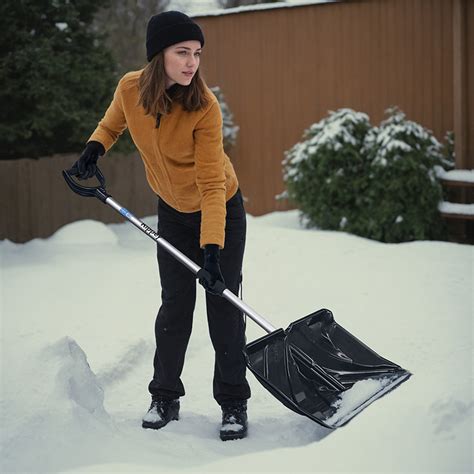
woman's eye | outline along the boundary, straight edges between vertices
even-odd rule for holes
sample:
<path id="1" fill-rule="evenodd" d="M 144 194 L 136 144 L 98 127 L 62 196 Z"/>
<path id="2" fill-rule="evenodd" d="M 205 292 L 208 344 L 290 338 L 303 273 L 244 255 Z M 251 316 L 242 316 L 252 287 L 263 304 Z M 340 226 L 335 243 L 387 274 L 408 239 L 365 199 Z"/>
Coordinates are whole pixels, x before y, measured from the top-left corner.
<path id="1" fill-rule="evenodd" d="M 186 55 L 188 53 L 185 51 L 181 51 L 179 52 L 178 53 L 178 54 L 182 54 Z M 200 56 L 201 56 L 201 55 L 200 51 L 199 53 L 195 53 L 195 55 Z"/>

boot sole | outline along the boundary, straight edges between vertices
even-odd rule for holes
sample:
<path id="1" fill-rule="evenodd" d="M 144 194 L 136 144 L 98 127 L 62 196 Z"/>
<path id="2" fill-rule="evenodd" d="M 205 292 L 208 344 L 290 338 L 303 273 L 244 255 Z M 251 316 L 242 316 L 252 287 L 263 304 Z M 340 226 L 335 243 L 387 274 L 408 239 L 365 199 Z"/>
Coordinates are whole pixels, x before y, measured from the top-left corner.
<path id="1" fill-rule="evenodd" d="M 179 419 L 179 415 L 177 415 L 173 417 L 168 421 L 164 422 L 160 422 L 154 423 L 146 421 L 142 421 L 142 428 L 153 429 L 157 430 L 158 429 L 162 428 L 167 425 L 170 421 L 178 421 Z"/>
<path id="2" fill-rule="evenodd" d="M 239 433 L 235 432 L 220 432 L 220 439 L 223 441 L 235 440 L 240 439 L 247 437 L 247 430 L 244 431 Z"/>

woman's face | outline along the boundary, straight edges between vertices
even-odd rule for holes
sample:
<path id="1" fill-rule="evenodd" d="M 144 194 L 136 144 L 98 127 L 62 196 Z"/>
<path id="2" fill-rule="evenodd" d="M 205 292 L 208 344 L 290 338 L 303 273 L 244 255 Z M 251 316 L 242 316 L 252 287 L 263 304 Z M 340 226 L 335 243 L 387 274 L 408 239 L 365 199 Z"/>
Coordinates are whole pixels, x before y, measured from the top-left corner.
<path id="1" fill-rule="evenodd" d="M 199 66 L 201 51 L 201 43 L 196 40 L 189 40 L 172 45 L 164 50 L 164 64 L 166 76 L 166 89 L 177 83 L 184 86 L 188 86 L 191 82 Z"/>

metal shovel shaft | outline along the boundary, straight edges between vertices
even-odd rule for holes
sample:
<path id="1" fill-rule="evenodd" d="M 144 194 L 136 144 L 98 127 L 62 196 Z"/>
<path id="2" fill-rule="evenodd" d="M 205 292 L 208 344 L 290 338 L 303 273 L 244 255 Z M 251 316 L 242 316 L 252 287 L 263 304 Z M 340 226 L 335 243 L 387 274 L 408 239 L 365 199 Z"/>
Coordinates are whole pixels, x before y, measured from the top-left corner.
<path id="1" fill-rule="evenodd" d="M 103 201 L 113 208 L 140 230 L 161 246 L 196 275 L 201 268 L 198 265 L 177 249 L 165 239 L 161 237 L 152 229 L 109 196 Z M 222 296 L 250 317 L 256 323 L 268 333 L 275 332 L 276 328 L 250 307 L 237 296 L 229 290 L 225 289 Z"/>

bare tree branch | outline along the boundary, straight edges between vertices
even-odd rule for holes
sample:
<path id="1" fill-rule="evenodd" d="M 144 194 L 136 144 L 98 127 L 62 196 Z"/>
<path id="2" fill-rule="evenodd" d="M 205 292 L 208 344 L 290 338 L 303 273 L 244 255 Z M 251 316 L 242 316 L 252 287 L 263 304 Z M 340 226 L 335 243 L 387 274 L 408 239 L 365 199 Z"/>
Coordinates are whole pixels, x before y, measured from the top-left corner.
<path id="1" fill-rule="evenodd" d="M 146 62 L 146 49 L 145 45 L 146 37 L 146 26 L 149 19 L 152 15 L 162 12 L 169 6 L 170 0 L 111 0 L 109 6 L 98 13 L 94 21 L 95 27 L 107 34 L 106 44 L 112 51 L 115 57 L 117 64 L 117 74 L 123 74 L 128 71 L 141 68 Z"/>

